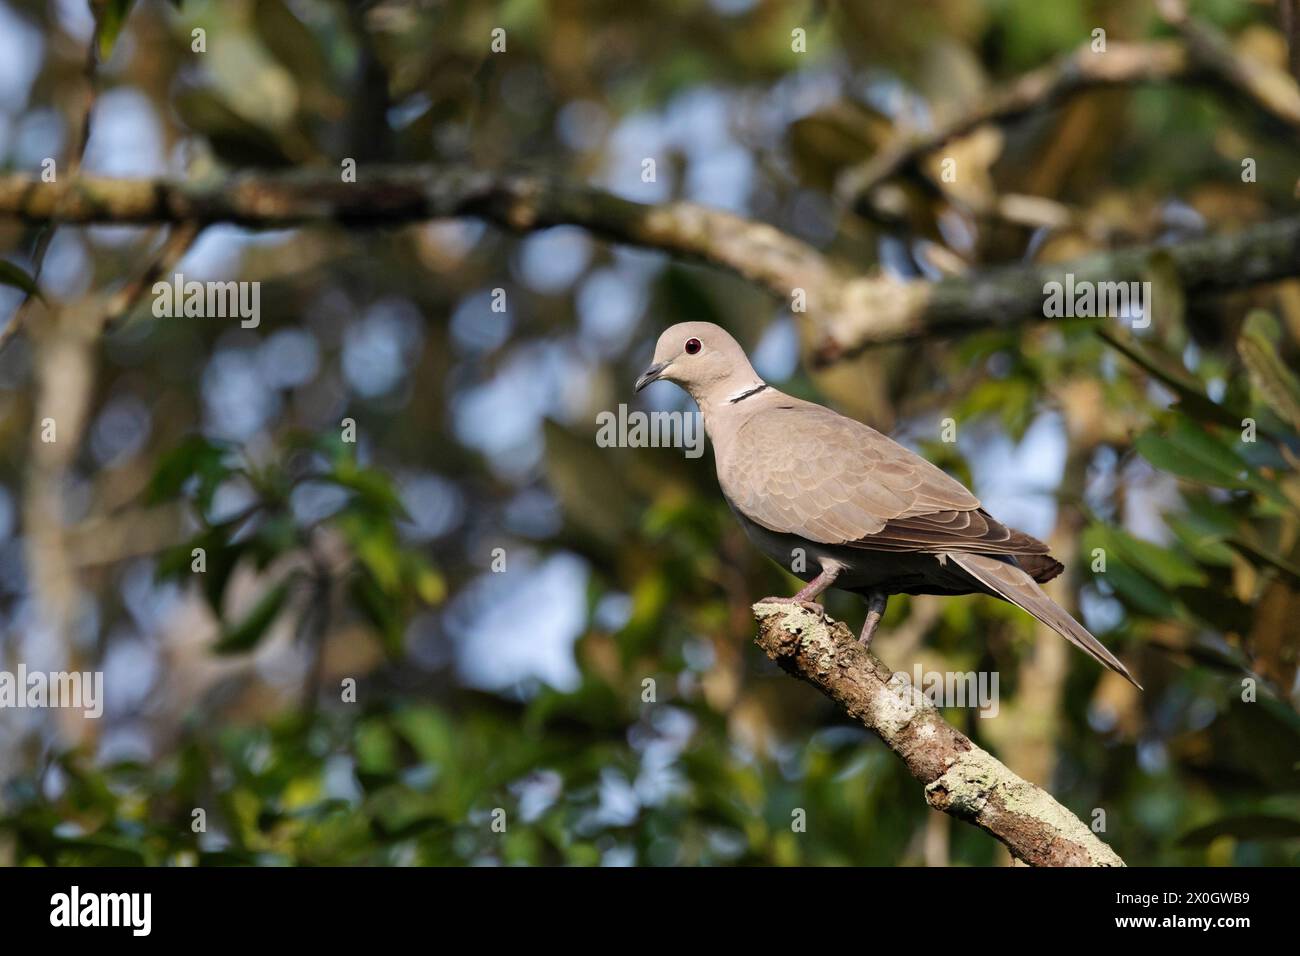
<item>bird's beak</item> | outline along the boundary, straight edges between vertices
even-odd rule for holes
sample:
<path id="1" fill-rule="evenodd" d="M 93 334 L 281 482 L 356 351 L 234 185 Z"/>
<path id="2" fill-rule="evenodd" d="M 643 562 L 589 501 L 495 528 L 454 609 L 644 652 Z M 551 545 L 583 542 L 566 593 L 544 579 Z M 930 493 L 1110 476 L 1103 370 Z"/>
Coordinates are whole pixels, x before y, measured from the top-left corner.
<path id="1" fill-rule="evenodd" d="M 665 361 L 653 364 L 647 368 L 637 380 L 635 384 L 635 391 L 638 392 L 651 383 L 659 378 L 670 363 Z"/>

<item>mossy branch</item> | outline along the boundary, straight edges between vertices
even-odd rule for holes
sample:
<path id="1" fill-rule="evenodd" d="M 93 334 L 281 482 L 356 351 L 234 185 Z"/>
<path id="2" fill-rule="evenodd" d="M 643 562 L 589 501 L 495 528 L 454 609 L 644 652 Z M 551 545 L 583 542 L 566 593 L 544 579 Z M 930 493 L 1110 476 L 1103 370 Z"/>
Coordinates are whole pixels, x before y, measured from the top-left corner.
<path id="1" fill-rule="evenodd" d="M 876 735 L 904 761 L 912 775 L 923 784 L 928 805 L 981 828 L 1002 842 L 1015 857 L 1033 866 L 1125 866 L 1123 860 L 1048 792 L 1021 778 L 946 722 L 920 691 L 865 649 L 843 623 L 830 624 L 802 607 L 761 602 L 752 607 L 760 629 L 755 641 L 781 668 L 815 686 Z"/>

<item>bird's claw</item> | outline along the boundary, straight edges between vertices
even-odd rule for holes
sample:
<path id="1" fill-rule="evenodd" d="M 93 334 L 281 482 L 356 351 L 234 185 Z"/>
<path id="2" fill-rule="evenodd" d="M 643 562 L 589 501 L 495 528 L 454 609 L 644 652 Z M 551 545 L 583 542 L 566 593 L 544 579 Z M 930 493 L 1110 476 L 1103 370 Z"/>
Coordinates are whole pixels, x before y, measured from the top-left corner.
<path id="1" fill-rule="evenodd" d="M 814 601 L 806 601 L 791 597 L 777 597 L 773 596 L 764 598 L 758 603 L 770 603 L 799 606 L 820 618 L 825 618 L 826 614 L 824 606 Z"/>

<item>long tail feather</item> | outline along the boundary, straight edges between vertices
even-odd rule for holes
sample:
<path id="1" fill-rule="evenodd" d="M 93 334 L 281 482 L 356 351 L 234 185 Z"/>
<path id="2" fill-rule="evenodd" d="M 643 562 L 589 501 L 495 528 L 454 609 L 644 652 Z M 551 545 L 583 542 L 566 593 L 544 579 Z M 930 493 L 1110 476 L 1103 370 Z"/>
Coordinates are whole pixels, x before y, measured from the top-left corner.
<path id="1" fill-rule="evenodd" d="M 996 595 L 1020 607 L 1057 632 L 1102 664 L 1124 677 L 1138 688 L 1142 689 L 1123 664 L 1102 644 L 1067 612 L 1048 597 L 1027 573 L 1014 565 L 988 556 L 965 553 L 946 552 L 944 556 L 964 570 Z"/>

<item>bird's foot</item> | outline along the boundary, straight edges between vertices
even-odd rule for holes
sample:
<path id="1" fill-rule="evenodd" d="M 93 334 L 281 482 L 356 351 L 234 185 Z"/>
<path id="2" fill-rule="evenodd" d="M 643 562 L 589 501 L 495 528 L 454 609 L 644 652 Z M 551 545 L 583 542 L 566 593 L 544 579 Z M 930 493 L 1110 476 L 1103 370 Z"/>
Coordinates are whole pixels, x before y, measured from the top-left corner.
<path id="1" fill-rule="evenodd" d="M 807 600 L 802 600 L 796 597 L 782 597 L 770 596 L 761 599 L 758 603 L 772 603 L 799 606 L 821 618 L 825 618 L 825 608 L 820 604 L 816 602 Z"/>
<path id="2" fill-rule="evenodd" d="M 872 640 L 885 611 L 887 604 L 887 595 L 873 593 L 867 598 L 868 610 L 860 636 L 859 641 L 864 648 L 869 648 Z"/>

